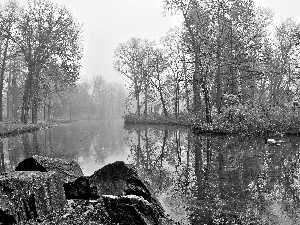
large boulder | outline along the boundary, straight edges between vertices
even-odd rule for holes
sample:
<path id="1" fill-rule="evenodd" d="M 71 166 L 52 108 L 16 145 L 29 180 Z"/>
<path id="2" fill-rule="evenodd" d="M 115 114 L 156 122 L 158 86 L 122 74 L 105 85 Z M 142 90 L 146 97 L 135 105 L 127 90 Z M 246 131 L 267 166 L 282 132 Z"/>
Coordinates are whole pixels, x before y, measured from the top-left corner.
<path id="1" fill-rule="evenodd" d="M 25 159 L 25 160 L 19 163 L 15 169 L 15 171 L 37 171 L 44 172 L 55 171 L 61 175 L 63 179 L 67 182 L 72 181 L 81 176 L 83 176 L 83 173 L 78 163 L 73 161 L 64 160 L 55 158 L 50 158 L 36 155 Z"/>
<path id="2" fill-rule="evenodd" d="M 160 204 L 151 194 L 149 189 L 145 183 L 141 180 L 137 174 L 136 170 L 130 165 L 126 164 L 122 161 L 118 161 L 107 165 L 98 170 L 92 175 L 89 177 L 81 177 L 77 178 L 74 182 L 69 182 L 64 184 L 64 188 L 67 199 L 96 199 L 103 195 L 134 195 L 142 197 L 149 202 L 154 203 L 158 205 L 158 207 L 162 208 Z"/>
<path id="3" fill-rule="evenodd" d="M 98 170 L 94 174 L 89 177 L 81 177 L 76 179 L 75 181 L 64 184 L 64 188 L 67 199 L 103 199 L 106 210 L 111 218 L 112 222 L 119 224 L 143 224 L 147 225 L 166 224 L 176 224 L 172 220 L 167 217 L 163 208 L 159 202 L 151 192 L 148 186 L 139 177 L 135 169 L 130 165 L 128 165 L 121 161 L 114 162 L 116 163 L 109 164 Z"/>
<path id="4" fill-rule="evenodd" d="M 126 164 L 122 161 L 117 161 L 107 165 L 98 170 L 91 175 L 89 180 L 91 189 L 97 189 L 98 196 L 105 195 L 134 195 L 142 197 L 150 203 L 154 203 L 158 205 L 158 207 L 162 208 L 159 202 L 152 196 L 148 186 L 140 179 L 134 167 L 130 165 Z"/>
<path id="5" fill-rule="evenodd" d="M 49 172 L 47 173 L 35 171 L 24 171 L 20 172 L 14 172 L 5 174 L 0 176 L 0 215 L 3 215 L 3 222 L 0 218 L 0 223 L 7 224 L 11 223 L 16 222 L 38 218 L 41 218 L 49 213 L 62 208 L 66 203 L 63 187 L 63 182 L 60 175 L 55 172 Z"/>
<path id="6" fill-rule="evenodd" d="M 116 162 L 105 166 L 97 171 L 89 177 L 82 175 L 82 171 L 77 163 L 56 159 L 51 159 L 39 156 L 35 156 L 26 159 L 17 166 L 16 170 L 30 170 L 28 171 L 17 171 L 0 175 L 0 224 L 18 224 L 31 219 L 38 219 L 44 224 L 54 223 L 59 224 L 82 224 L 121 224 L 170 225 L 176 223 L 166 215 L 161 205 L 151 192 L 148 186 L 139 177 L 136 171 L 133 167 L 122 162 Z M 75 200 L 68 200 L 68 205 L 66 198 Z"/>

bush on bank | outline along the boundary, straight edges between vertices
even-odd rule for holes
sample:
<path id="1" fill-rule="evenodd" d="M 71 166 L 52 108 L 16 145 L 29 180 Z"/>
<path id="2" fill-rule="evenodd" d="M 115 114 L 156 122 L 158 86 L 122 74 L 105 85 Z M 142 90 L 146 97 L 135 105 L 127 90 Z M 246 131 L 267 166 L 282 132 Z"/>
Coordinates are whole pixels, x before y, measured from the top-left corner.
<path id="1" fill-rule="evenodd" d="M 192 114 L 185 114 L 183 113 L 179 114 L 177 118 L 173 114 L 169 114 L 169 116 L 167 119 L 164 115 L 156 113 L 148 114 L 147 116 L 143 115 L 140 116 L 136 114 L 132 113 L 129 113 L 123 116 L 123 118 L 124 122 L 128 124 L 158 124 L 173 125 L 186 126 L 190 127 L 192 124 L 193 118 L 194 118 Z"/>
<path id="2" fill-rule="evenodd" d="M 197 133 L 203 133 L 232 134 L 268 135 L 277 133 L 294 134 L 300 134 L 300 109 L 287 105 L 267 105 L 239 104 L 223 108 L 222 112 L 219 114 L 212 110 L 212 123 L 206 123 L 204 114 L 200 112 L 196 115 L 188 113 L 180 113 L 177 118 L 171 113 L 168 118 L 161 114 L 150 114 L 145 117 L 144 115 L 140 116 L 132 113 L 126 114 L 123 118 L 125 123 L 138 124 L 159 124 L 172 125 L 187 126 L 193 129 Z"/>

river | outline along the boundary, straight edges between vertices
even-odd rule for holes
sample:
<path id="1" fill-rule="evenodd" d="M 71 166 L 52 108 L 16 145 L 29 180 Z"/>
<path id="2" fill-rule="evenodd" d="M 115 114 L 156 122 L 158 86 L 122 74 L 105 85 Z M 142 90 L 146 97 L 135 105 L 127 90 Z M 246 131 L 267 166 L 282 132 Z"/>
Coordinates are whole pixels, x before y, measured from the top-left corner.
<path id="1" fill-rule="evenodd" d="M 6 172 L 13 171 L 17 164 L 24 159 L 33 155 L 38 155 L 76 160 L 82 168 L 85 175 L 90 175 L 96 170 L 109 163 L 120 160 L 133 164 L 137 167 L 142 178 L 147 181 L 164 206 L 168 213 L 185 224 L 299 224 L 300 218 L 300 169 L 299 154 L 300 138 L 296 136 L 288 136 L 283 138 L 284 142 L 279 145 L 267 146 L 262 138 L 231 136 L 194 135 L 186 128 L 158 126 L 124 126 L 122 121 L 81 121 L 3 139 L 0 142 L 0 172 Z"/>

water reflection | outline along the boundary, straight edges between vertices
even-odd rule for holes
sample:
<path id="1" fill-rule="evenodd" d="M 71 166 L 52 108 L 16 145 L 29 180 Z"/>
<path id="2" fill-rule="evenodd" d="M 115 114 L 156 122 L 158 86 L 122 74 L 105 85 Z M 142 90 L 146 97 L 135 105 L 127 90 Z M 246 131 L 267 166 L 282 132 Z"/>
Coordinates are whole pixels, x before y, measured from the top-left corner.
<path id="1" fill-rule="evenodd" d="M 300 180 L 299 151 L 300 138 L 296 137 L 287 137 L 280 146 L 267 146 L 262 139 L 233 136 L 195 136 L 184 128 L 174 128 L 159 126 L 127 126 L 123 128 L 122 121 L 83 121 L 60 126 L 54 128 L 3 139 L 0 142 L 0 172 L 13 171 L 20 161 L 35 154 L 46 156 L 77 160 L 83 169 L 84 175 L 89 175 L 106 164 L 118 160 L 122 160 L 136 165 L 140 173 L 150 184 L 171 215 L 187 224 L 297 224 L 300 219 Z"/>
<path id="2" fill-rule="evenodd" d="M 0 172 L 9 171 L 13 171 L 19 162 L 26 158 L 37 154 L 44 156 L 71 159 L 78 161 L 83 169 L 84 175 L 89 175 L 106 164 L 118 160 L 126 160 L 128 155 L 124 140 L 124 134 L 122 121 L 82 121 L 56 127 L 49 129 L 24 134 L 13 137 L 5 138 L 0 141 Z"/>
<path id="3" fill-rule="evenodd" d="M 127 126 L 126 142 L 131 151 L 130 159 L 138 168 L 164 202 L 170 209 L 169 213 L 188 224 L 298 224 L 300 213 L 299 152 L 299 137 L 293 137 L 285 138 L 285 143 L 279 146 L 266 146 L 262 139 L 233 136 L 195 136 L 184 129 L 147 126 Z"/>

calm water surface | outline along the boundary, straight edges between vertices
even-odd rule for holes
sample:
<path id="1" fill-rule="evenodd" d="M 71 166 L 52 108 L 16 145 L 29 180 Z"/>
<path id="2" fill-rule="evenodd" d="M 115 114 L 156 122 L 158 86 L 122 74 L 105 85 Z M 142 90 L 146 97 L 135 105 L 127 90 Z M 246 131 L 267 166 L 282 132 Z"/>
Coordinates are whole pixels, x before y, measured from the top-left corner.
<path id="1" fill-rule="evenodd" d="M 169 213 L 185 224 L 300 224 L 300 170 L 299 155 L 300 137 L 288 137 L 282 138 L 285 142 L 278 146 L 267 146 L 262 139 L 236 136 L 195 136 L 186 129 L 181 128 L 158 126 L 130 126 L 124 127 L 122 121 L 81 121 L 70 124 L 8 138 L 2 139 L 0 143 L 0 172 L 7 171 L 13 171 L 17 164 L 24 159 L 36 154 L 45 156 L 72 159 L 78 161 L 82 168 L 85 175 L 90 175 L 96 170 L 109 163 L 120 160 L 136 165 L 141 175 L 151 186 Z"/>

